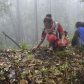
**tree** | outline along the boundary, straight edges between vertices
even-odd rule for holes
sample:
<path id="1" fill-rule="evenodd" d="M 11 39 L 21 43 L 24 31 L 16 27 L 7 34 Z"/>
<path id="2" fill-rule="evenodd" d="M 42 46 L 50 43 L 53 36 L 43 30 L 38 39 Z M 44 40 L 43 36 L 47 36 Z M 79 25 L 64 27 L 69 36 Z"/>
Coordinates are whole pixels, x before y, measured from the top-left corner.
<path id="1" fill-rule="evenodd" d="M 0 16 L 2 16 L 4 14 L 8 13 L 10 3 L 9 5 L 8 0 L 0 0 Z"/>

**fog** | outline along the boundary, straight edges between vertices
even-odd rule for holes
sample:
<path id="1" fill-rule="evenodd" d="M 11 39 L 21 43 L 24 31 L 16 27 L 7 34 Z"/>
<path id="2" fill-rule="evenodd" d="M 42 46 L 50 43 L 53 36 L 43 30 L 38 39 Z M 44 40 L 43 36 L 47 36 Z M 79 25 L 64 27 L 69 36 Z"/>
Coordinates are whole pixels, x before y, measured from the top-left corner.
<path id="1" fill-rule="evenodd" d="M 17 42 L 18 44 L 20 43 L 24 43 L 30 45 L 28 46 L 32 46 L 36 44 L 40 41 L 41 33 L 44 27 L 43 22 L 43 20 L 46 14 L 52 14 L 54 20 L 60 23 L 61 23 L 65 30 L 67 30 L 69 32 L 69 36 L 73 35 L 75 28 L 75 23 L 78 21 L 84 21 L 84 4 L 83 0 L 0 0 L 0 48 L 5 48 L 16 47 L 16 45 L 1 32 L 4 32 Z"/>

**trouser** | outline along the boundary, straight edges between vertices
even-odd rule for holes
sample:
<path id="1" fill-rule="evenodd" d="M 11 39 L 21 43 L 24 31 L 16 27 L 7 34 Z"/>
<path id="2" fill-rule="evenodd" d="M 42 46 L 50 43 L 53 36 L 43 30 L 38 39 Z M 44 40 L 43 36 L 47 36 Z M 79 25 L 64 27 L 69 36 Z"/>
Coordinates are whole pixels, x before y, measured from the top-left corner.
<path id="1" fill-rule="evenodd" d="M 48 34 L 47 37 L 47 39 L 49 43 L 49 47 L 52 47 L 54 50 L 57 46 L 57 38 L 55 34 Z"/>

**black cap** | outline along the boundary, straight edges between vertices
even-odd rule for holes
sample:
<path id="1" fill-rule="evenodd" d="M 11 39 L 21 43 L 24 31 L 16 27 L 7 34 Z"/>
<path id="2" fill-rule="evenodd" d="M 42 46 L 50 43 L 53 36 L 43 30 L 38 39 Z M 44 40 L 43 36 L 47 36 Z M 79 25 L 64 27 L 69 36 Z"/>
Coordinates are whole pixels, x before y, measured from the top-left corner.
<path id="1" fill-rule="evenodd" d="M 77 22 L 76 24 L 76 28 L 83 27 L 84 27 L 84 22 Z"/>
<path id="2" fill-rule="evenodd" d="M 47 14 L 46 17 L 50 17 L 51 19 L 52 15 L 51 14 Z"/>

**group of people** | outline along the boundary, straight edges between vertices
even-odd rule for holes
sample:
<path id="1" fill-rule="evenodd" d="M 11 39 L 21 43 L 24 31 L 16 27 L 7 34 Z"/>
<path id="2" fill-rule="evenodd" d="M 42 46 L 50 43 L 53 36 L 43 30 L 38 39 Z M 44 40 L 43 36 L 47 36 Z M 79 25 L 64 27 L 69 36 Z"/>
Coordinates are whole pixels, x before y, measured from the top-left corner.
<path id="1" fill-rule="evenodd" d="M 38 45 L 34 47 L 35 50 L 39 48 L 44 41 L 45 39 L 46 38 L 49 43 L 49 50 L 54 50 L 58 48 L 58 47 L 62 47 L 65 48 L 69 43 L 68 39 L 67 38 L 67 33 L 68 35 L 67 31 L 65 31 L 61 24 L 59 22 L 55 22 L 53 19 L 51 14 L 47 14 L 44 19 L 43 21 L 44 23 L 44 28 L 41 35 L 41 40 Z M 84 23 L 82 22 L 77 22 L 76 25 L 77 30 L 76 31 L 73 37 L 72 42 L 72 46 L 75 46 L 79 44 L 84 45 L 84 41 L 83 43 L 84 39 L 84 30 L 83 26 L 84 28 Z"/>

